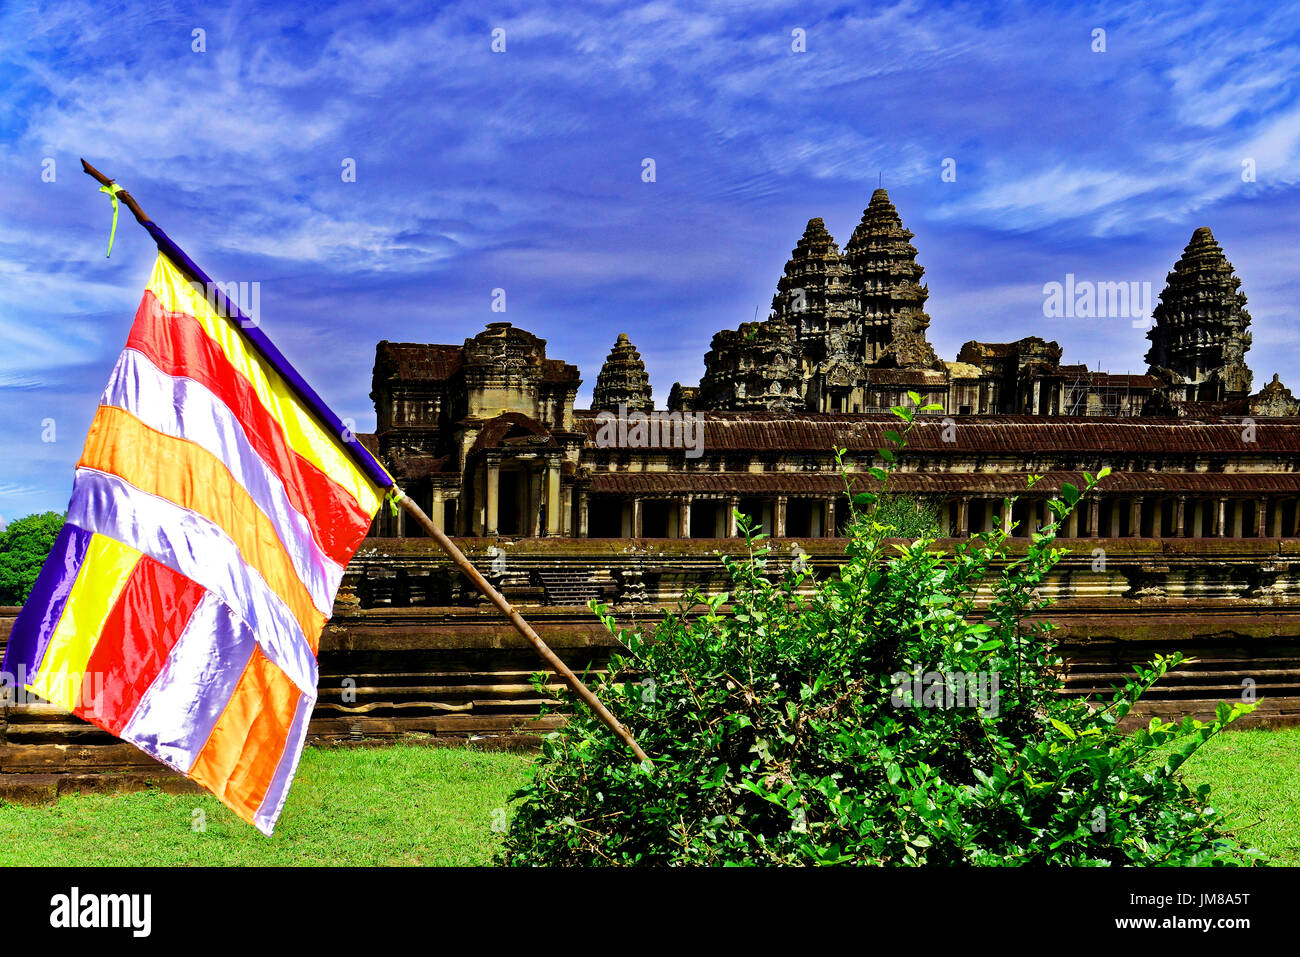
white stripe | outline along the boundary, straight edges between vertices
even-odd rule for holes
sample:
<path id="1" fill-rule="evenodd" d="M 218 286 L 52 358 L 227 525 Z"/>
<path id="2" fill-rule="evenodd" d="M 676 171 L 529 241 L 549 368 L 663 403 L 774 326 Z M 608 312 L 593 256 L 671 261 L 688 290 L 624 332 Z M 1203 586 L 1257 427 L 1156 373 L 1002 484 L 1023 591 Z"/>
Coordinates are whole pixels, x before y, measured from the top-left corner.
<path id="1" fill-rule="evenodd" d="M 162 668 L 138 704 L 120 737 L 188 775 L 230 700 L 256 645 L 251 630 L 211 591 L 199 602 L 179 639 L 172 648 Z"/>
<path id="2" fill-rule="evenodd" d="M 264 654 L 284 671 L 304 693 L 314 694 L 317 682 L 317 663 L 310 644 L 288 606 L 257 571 L 246 564 L 231 537 L 211 520 L 163 498 L 143 491 L 117 476 L 83 467 L 77 469 L 66 521 L 89 531 L 100 533 L 131 546 L 215 593 L 248 624 Z"/>
<path id="3" fill-rule="evenodd" d="M 285 747 L 279 764 L 261 804 L 255 814 L 254 823 L 264 834 L 271 835 L 282 810 L 301 758 L 307 736 L 309 724 L 316 700 L 315 696 L 304 695 L 300 700 L 286 738 Z"/>
<path id="4" fill-rule="evenodd" d="M 329 617 L 344 569 L 326 555 L 314 539 L 308 518 L 292 506 L 281 479 L 253 449 L 239 420 L 224 402 L 195 379 L 168 376 L 140 352 L 127 348 L 120 356 L 101 399 L 102 405 L 124 409 L 153 430 L 194 443 L 219 459 L 272 524 L 298 575 L 319 611 Z"/>

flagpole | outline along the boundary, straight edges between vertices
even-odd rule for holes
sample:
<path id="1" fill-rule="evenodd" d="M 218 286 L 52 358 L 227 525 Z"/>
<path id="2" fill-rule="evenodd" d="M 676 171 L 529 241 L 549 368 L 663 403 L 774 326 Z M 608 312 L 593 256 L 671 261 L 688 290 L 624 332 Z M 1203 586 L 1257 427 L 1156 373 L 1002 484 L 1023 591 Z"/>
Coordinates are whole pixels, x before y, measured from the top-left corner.
<path id="1" fill-rule="evenodd" d="M 397 502 L 448 555 L 456 565 L 493 604 L 508 618 L 519 633 L 528 640 L 536 651 L 582 700 L 633 752 L 641 762 L 650 760 L 630 733 L 543 640 L 500 592 L 489 583 L 469 559 L 408 495 L 399 491 Z"/>
<path id="2" fill-rule="evenodd" d="M 511 622 L 514 627 L 578 696 L 633 752 L 641 763 L 650 760 L 630 733 L 525 621 L 502 594 L 490 584 L 464 554 L 405 493 L 400 491 L 380 463 L 374 461 L 369 452 L 354 439 L 348 446 L 356 458 L 363 451 L 365 458 L 357 463 L 388 493 L 397 492 L 397 502 L 446 553 L 457 566 L 475 585 Z M 127 207 L 163 250 L 179 261 L 177 265 L 187 269 L 210 286 L 210 280 L 189 258 L 145 213 L 130 193 L 119 188 L 113 195 Z M 298 375 L 285 376 L 318 415 L 338 431 L 336 418 L 315 393 Z M 284 361 L 278 350 L 254 327 L 242 322 L 246 332 L 264 352 L 269 351 L 268 359 L 278 366 Z M 116 186 L 114 182 L 83 159 L 81 163 L 85 172 L 106 187 Z M 229 315 L 242 317 L 242 313 L 232 304 L 225 302 Z"/>
<path id="3" fill-rule="evenodd" d="M 116 194 L 117 198 L 126 205 L 140 224 L 144 226 L 152 222 L 129 192 L 120 189 Z M 114 181 L 104 175 L 82 158 L 81 163 L 83 167 L 83 171 L 99 182 L 104 187 L 115 185 Z"/>

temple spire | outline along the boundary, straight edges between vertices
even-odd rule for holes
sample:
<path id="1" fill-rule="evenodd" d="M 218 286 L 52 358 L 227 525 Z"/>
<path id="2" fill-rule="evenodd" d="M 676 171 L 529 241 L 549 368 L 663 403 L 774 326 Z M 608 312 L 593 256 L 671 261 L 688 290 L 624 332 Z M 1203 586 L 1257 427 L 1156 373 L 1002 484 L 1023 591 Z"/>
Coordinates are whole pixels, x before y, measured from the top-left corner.
<path id="1" fill-rule="evenodd" d="M 1145 357 L 1151 373 L 1169 381 L 1168 398 L 1185 401 L 1228 401 L 1248 396 L 1253 376 L 1243 358 L 1251 343 L 1245 295 L 1239 291 L 1240 282 L 1209 227 L 1197 227 L 1173 270 L 1153 312 L 1154 324 L 1146 335 L 1152 344 Z"/>
<path id="2" fill-rule="evenodd" d="M 845 250 L 845 257 L 852 271 L 852 286 L 864 326 L 864 357 L 867 362 L 918 368 L 938 367 L 939 360 L 925 337 L 930 319 L 924 310 L 929 288 L 920 283 L 925 270 L 916 262 L 917 250 L 910 242 L 914 234 L 904 226 L 885 188 L 877 188 Z"/>
<path id="3" fill-rule="evenodd" d="M 798 329 L 801 340 L 847 321 L 851 308 L 850 269 L 821 217 L 811 218 L 785 267 L 772 303 L 772 316 L 786 320 Z"/>
<path id="4" fill-rule="evenodd" d="M 625 333 L 620 333 L 598 375 L 593 393 L 593 409 L 618 411 L 621 405 L 625 405 L 627 410 L 648 412 L 653 409 L 652 391 L 645 365 L 639 353 Z"/>

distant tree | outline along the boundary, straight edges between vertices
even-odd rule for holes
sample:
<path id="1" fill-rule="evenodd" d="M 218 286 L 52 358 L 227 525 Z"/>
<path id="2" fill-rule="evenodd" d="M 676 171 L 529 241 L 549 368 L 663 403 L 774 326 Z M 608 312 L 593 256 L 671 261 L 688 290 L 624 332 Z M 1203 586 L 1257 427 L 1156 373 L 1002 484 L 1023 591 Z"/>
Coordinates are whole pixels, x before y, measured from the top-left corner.
<path id="1" fill-rule="evenodd" d="M 11 523 L 0 533 L 0 605 L 20 605 L 26 600 L 52 547 L 64 523 L 64 516 L 53 511 L 26 516 Z"/>

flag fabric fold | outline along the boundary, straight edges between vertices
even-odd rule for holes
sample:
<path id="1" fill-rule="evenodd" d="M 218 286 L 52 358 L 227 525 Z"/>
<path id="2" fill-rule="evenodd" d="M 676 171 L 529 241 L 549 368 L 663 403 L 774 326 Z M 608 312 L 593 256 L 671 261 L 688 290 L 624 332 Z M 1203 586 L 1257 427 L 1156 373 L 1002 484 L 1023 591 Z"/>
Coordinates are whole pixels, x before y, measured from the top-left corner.
<path id="1" fill-rule="evenodd" d="M 365 535 L 392 480 L 251 322 L 224 298 L 203 294 L 177 264 L 211 289 L 210 281 L 168 239 L 159 255 L 126 344 L 109 378 L 78 462 L 67 521 L 10 635 L 2 670 L 16 683 L 134 745 L 206 787 L 243 819 L 270 835 L 279 815 L 301 754 L 316 693 L 319 640 L 347 563 Z"/>

